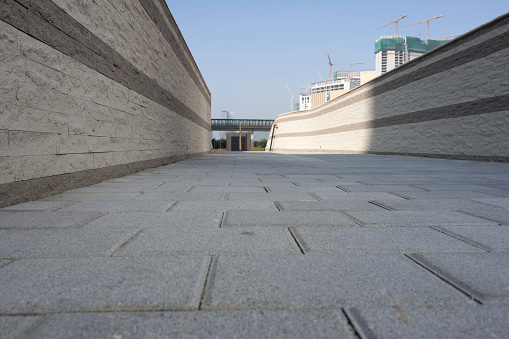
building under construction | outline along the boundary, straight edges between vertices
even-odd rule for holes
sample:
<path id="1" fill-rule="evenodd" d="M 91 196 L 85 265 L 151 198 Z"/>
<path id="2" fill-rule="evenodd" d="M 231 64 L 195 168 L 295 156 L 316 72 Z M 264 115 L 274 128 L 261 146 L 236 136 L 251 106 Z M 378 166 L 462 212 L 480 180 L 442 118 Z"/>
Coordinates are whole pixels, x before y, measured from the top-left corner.
<path id="1" fill-rule="evenodd" d="M 447 40 L 430 40 L 432 39 L 422 40 L 418 37 L 404 36 L 389 36 L 379 38 L 375 43 L 376 76 L 381 75 L 438 47 L 448 42 Z"/>

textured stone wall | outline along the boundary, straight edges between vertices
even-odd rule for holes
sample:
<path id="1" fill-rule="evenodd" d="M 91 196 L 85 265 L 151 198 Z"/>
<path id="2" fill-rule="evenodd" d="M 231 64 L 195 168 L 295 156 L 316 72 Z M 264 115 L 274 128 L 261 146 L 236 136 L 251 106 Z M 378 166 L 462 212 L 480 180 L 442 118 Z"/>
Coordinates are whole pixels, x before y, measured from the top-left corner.
<path id="1" fill-rule="evenodd" d="M 309 151 L 411 155 L 491 161 L 509 161 L 509 15 L 506 14 L 456 39 L 445 45 L 313 110 L 282 114 L 277 117 L 266 149 L 290 151 Z"/>
<path id="2" fill-rule="evenodd" d="M 90 184 L 112 177 L 179 160 L 210 151 L 210 92 L 164 0 L 1 0 L 0 5 L 0 206 L 11 204 L 57 193 L 63 190 Z"/>

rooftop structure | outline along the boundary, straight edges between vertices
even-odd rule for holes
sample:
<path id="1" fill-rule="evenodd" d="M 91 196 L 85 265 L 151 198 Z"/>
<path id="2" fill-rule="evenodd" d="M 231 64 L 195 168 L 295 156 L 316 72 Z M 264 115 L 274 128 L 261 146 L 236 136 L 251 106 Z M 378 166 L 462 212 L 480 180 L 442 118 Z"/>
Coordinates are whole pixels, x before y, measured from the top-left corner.
<path id="1" fill-rule="evenodd" d="M 314 83 L 307 87 L 305 87 L 310 92 L 306 93 L 300 93 L 299 98 L 299 110 L 305 110 L 316 107 L 325 103 L 361 85 L 375 77 L 375 70 L 366 70 L 364 71 L 336 71 L 333 76 L 333 80 Z"/>

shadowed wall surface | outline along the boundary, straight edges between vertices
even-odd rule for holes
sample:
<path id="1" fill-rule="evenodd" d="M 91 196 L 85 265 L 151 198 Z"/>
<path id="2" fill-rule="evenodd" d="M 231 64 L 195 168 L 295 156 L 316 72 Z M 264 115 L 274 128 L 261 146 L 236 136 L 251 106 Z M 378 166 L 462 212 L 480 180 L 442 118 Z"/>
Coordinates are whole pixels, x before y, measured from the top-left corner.
<path id="1" fill-rule="evenodd" d="M 509 162 L 509 62 L 509 15 L 506 14 L 456 39 L 449 43 L 317 108 L 307 111 L 280 114 L 275 121 L 269 139 L 267 150 L 280 151 L 301 151 L 351 153 L 364 153 L 427 156 L 443 158 Z"/>
<path id="2" fill-rule="evenodd" d="M 57 193 L 67 189 L 88 185 L 110 178 L 184 159 L 210 151 L 210 92 L 164 0 L 89 1 L 67 0 L 4 0 L 0 5 L 0 207 Z"/>

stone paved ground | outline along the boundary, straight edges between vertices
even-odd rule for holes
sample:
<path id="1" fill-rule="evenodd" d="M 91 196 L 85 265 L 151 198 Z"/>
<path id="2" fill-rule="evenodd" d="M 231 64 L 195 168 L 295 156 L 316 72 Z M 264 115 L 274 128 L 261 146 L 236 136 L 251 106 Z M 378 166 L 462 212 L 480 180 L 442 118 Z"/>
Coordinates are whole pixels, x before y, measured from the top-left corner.
<path id="1" fill-rule="evenodd" d="M 194 337 L 378 338 L 495 338 L 509 337 L 509 164 L 460 161 L 395 156 L 243 153 L 217 153 L 145 171 L 0 210 L 0 338 L 22 337 L 45 338 L 72 337 L 103 338 Z"/>

